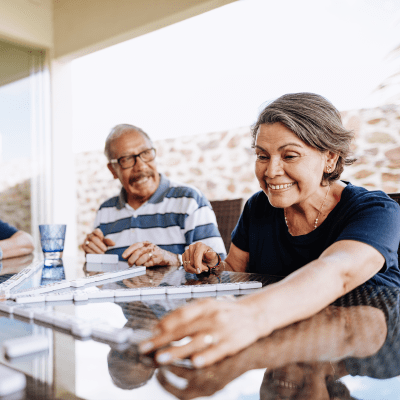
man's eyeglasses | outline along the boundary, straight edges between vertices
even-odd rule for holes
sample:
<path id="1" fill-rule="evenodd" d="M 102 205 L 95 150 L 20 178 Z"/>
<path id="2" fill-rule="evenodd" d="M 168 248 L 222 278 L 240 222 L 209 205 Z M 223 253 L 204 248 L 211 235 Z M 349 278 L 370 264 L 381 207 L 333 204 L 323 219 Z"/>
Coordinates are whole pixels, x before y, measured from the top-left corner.
<path id="1" fill-rule="evenodd" d="M 142 151 L 141 153 L 134 155 L 136 154 L 121 157 L 117 159 L 114 159 L 110 160 L 110 163 L 118 163 L 122 169 L 127 169 L 132 167 L 136 164 L 136 160 L 138 156 L 142 161 L 147 163 L 155 159 L 156 154 L 156 150 L 153 148 Z"/>

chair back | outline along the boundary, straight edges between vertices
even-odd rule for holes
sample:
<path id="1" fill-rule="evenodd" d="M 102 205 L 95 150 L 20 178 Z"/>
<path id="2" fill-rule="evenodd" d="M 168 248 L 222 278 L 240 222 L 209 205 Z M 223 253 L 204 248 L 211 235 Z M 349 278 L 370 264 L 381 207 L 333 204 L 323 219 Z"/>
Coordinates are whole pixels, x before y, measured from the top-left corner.
<path id="1" fill-rule="evenodd" d="M 227 200 L 216 200 L 210 202 L 216 216 L 218 227 L 226 249 L 228 253 L 231 243 L 231 234 L 236 225 L 241 214 L 244 202 L 242 198 L 237 199 Z"/>
<path id="2" fill-rule="evenodd" d="M 400 193 L 387 193 L 388 196 L 394 200 L 400 205 Z M 399 268 L 400 266 L 400 244 L 399 242 L 398 252 Z M 400 230 L 400 227 L 399 228 Z"/>

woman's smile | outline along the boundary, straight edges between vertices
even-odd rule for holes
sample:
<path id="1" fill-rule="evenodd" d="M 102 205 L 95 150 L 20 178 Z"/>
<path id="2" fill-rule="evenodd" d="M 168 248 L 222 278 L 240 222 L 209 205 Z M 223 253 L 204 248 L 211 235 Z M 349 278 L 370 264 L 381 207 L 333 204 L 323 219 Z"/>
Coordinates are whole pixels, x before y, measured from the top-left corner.
<path id="1" fill-rule="evenodd" d="M 268 188 L 274 190 L 274 191 L 286 189 L 290 188 L 295 184 L 293 181 L 292 183 L 282 184 L 267 184 Z"/>

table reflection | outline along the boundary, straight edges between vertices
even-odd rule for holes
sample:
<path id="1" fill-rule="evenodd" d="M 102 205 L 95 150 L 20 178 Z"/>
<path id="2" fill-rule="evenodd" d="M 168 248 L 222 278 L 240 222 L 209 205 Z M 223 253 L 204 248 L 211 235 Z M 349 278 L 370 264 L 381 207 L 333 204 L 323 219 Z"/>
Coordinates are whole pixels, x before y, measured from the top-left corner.
<path id="1" fill-rule="evenodd" d="M 7 279 L 13 275 L 19 272 L 24 268 L 32 263 L 35 257 L 33 253 L 19 257 L 17 257 L 0 260 L 0 275 L 3 281 Z"/>
<path id="2" fill-rule="evenodd" d="M 349 385 L 349 380 L 361 377 L 373 378 L 371 386 L 375 392 L 380 381 L 387 385 L 387 390 L 397 394 L 400 387 L 397 380 L 387 381 L 392 377 L 400 377 L 400 323 L 400 290 L 381 286 L 363 285 L 341 298 L 313 317 L 276 331 L 240 352 L 209 367 L 201 369 L 191 369 L 189 359 L 170 366 L 159 366 L 152 356 L 139 355 L 137 345 L 163 316 L 175 309 L 197 299 L 192 296 L 166 295 L 92 301 L 36 304 L 30 307 L 53 307 L 57 311 L 87 319 L 104 318 L 115 327 L 132 329 L 138 342 L 118 344 L 95 339 L 85 340 L 50 325 L 0 313 L 3 339 L 45 329 L 54 339 L 53 351 L 39 366 L 38 359 L 33 359 L 30 366 L 12 364 L 35 379 L 28 390 L 35 391 L 33 385 L 40 381 L 46 382 L 55 392 L 68 389 L 70 394 L 87 399 L 131 398 L 146 399 L 155 391 L 158 399 L 170 398 L 189 399 L 217 395 L 221 398 L 232 392 L 231 385 L 252 386 L 251 393 L 262 399 L 343 399 L 360 398 L 382 399 L 380 395 L 373 397 L 371 388 L 367 396 L 360 396 L 354 385 Z M 168 267 L 146 269 L 143 275 L 106 281 L 96 285 L 98 289 L 115 289 L 135 287 L 208 284 L 249 280 L 260 280 L 265 285 L 280 278 L 260 275 L 228 272 L 207 276 L 190 274 L 181 269 Z M 128 267 L 124 265 L 98 266 L 93 271 L 72 262 L 65 262 L 64 269 L 66 279 L 72 279 L 76 276 L 89 275 Z M 15 259 L 5 260 L 0 276 L 13 276 L 32 261 L 32 256 Z M 24 286 L 34 286 L 42 282 L 47 272 L 42 268 Z M 234 301 L 243 294 L 214 292 L 213 297 Z M 242 398 L 246 395 L 239 390 L 234 398 Z M 71 356 L 65 357 L 67 349 Z"/>
<path id="3" fill-rule="evenodd" d="M 173 366 L 163 366 L 158 369 L 156 375 L 158 381 L 167 391 L 180 399 L 191 399 L 212 395 L 246 372 L 253 369 L 266 368 L 260 388 L 260 399 L 351 399 L 350 392 L 339 379 L 347 375 L 361 375 L 381 379 L 386 379 L 400 375 L 399 350 L 399 291 L 393 288 L 364 286 L 350 293 L 313 317 L 277 331 L 235 355 L 207 368 L 197 370 Z"/>

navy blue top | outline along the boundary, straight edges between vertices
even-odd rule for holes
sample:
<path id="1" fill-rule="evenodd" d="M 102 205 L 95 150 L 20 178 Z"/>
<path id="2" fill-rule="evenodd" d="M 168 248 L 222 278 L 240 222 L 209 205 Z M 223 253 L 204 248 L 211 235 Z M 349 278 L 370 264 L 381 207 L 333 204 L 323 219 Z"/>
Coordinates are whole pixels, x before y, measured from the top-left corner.
<path id="1" fill-rule="evenodd" d="M 8 239 L 9 238 L 18 231 L 15 227 L 12 226 L 7 223 L 0 220 L 0 240 Z"/>
<path id="2" fill-rule="evenodd" d="M 253 195 L 247 202 L 237 225 L 232 233 L 232 242 L 240 249 L 249 253 L 249 272 L 282 276 L 286 276 L 310 262 L 318 258 L 324 250 L 334 243 L 341 240 L 354 240 L 368 244 L 377 249 L 385 257 L 385 263 L 383 267 L 369 282 L 391 286 L 400 286 L 400 275 L 397 251 L 400 239 L 400 206 L 381 191 L 369 191 L 364 188 L 355 186 L 349 183 L 344 189 L 340 201 L 321 224 L 316 229 L 305 235 L 297 236 L 291 236 L 285 223 L 283 209 L 271 206 L 265 193 L 261 191 Z"/>

